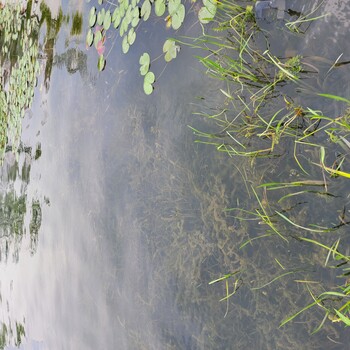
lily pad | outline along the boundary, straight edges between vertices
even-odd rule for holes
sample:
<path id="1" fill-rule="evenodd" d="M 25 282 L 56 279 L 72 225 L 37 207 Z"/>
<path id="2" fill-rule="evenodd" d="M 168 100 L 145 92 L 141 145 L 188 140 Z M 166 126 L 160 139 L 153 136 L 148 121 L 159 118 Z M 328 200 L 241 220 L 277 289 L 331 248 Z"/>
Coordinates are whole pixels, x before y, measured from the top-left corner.
<path id="1" fill-rule="evenodd" d="M 92 28 L 90 28 L 87 33 L 86 38 L 86 45 L 90 47 L 92 45 L 94 37 L 94 35 L 91 29 Z"/>
<path id="2" fill-rule="evenodd" d="M 112 21 L 113 23 L 116 19 L 119 14 L 120 16 L 120 10 L 118 5 L 113 12 L 112 17 Z"/>
<path id="3" fill-rule="evenodd" d="M 105 15 L 105 9 L 103 8 L 98 12 L 97 17 L 97 24 L 101 26 L 103 23 Z"/>
<path id="4" fill-rule="evenodd" d="M 123 37 L 124 33 L 126 33 L 128 29 L 128 23 L 126 19 L 125 20 L 125 16 L 121 22 L 120 29 L 120 36 Z"/>
<path id="5" fill-rule="evenodd" d="M 89 26 L 92 27 L 95 25 L 97 17 L 96 14 L 96 9 L 94 6 L 90 9 L 89 16 Z"/>
<path id="6" fill-rule="evenodd" d="M 108 10 L 105 15 L 104 17 L 103 26 L 106 32 L 108 30 L 111 24 L 111 14 L 109 10 Z"/>
<path id="7" fill-rule="evenodd" d="M 120 10 L 120 14 L 121 18 L 123 18 L 125 14 L 125 10 L 126 11 L 123 5 L 122 7 L 121 5 Z"/>
<path id="8" fill-rule="evenodd" d="M 119 26 L 121 22 L 121 17 L 119 13 L 119 11 L 115 18 L 113 22 L 114 27 L 116 30 Z"/>
<path id="9" fill-rule="evenodd" d="M 150 65 L 150 58 L 149 54 L 145 52 L 145 53 L 142 54 L 139 60 L 140 66 L 141 64 L 140 70 L 140 74 L 142 75 L 146 75 L 148 73 Z"/>
<path id="10" fill-rule="evenodd" d="M 169 0 L 168 7 L 169 16 L 171 17 L 171 24 L 174 30 L 175 30 L 179 29 L 183 22 L 185 17 L 185 7 L 181 2 L 181 0 Z"/>
<path id="11" fill-rule="evenodd" d="M 141 12 L 141 16 L 142 16 L 144 21 L 147 21 L 150 15 L 151 11 L 151 2 L 149 0 L 145 0 L 143 4 L 142 3 Z"/>
<path id="12" fill-rule="evenodd" d="M 176 30 L 180 28 L 184 20 L 185 16 L 185 8 L 183 4 L 182 3 L 179 7 L 178 11 L 172 16 L 172 26 L 174 30 Z"/>
<path id="13" fill-rule="evenodd" d="M 98 61 L 98 65 L 97 63 L 98 69 L 99 71 L 103 71 L 105 67 L 106 63 L 106 61 L 103 55 L 104 54 L 100 55 Z"/>
<path id="14" fill-rule="evenodd" d="M 153 84 L 155 80 L 155 76 L 153 72 L 148 72 L 144 77 L 144 82 L 143 86 L 145 94 L 150 95 L 153 91 Z"/>
<path id="15" fill-rule="evenodd" d="M 128 43 L 131 45 L 135 42 L 136 36 L 136 32 L 135 34 L 134 28 L 131 28 L 128 33 L 127 38 Z"/>
<path id="16" fill-rule="evenodd" d="M 128 24 L 130 24 L 133 18 L 131 7 L 128 7 L 128 8 L 125 14 L 125 17 L 124 17 Z"/>
<path id="17" fill-rule="evenodd" d="M 155 6 L 155 14 L 158 16 L 162 16 L 164 14 L 165 10 L 166 9 L 164 0 L 155 0 L 154 4 Z"/>
<path id="18" fill-rule="evenodd" d="M 203 0 L 203 5 L 210 11 L 208 12 L 213 12 L 215 11 L 216 13 L 217 5 L 217 1 L 215 0 Z"/>
<path id="19" fill-rule="evenodd" d="M 138 24 L 140 20 L 141 19 L 137 16 L 138 17 L 134 17 L 131 23 L 131 26 L 135 28 Z"/>
<path id="20" fill-rule="evenodd" d="M 94 36 L 94 45 L 97 50 L 97 48 L 98 43 L 102 40 L 102 35 L 101 31 L 98 30 L 98 32 L 97 30 Z"/>
<path id="21" fill-rule="evenodd" d="M 203 0 L 203 4 L 204 6 L 199 10 L 198 14 L 198 18 L 201 23 L 206 24 L 208 23 L 215 17 L 217 9 L 217 2 L 214 0 Z"/>
<path id="22" fill-rule="evenodd" d="M 176 13 L 178 8 L 181 3 L 181 0 L 169 0 L 168 5 L 168 11 L 170 16 L 172 16 Z"/>
<path id="23" fill-rule="evenodd" d="M 140 14 L 140 11 L 138 7 L 134 7 L 132 11 L 132 17 L 135 18 L 139 18 Z"/>
<path id="24" fill-rule="evenodd" d="M 124 36 L 122 43 L 122 50 L 125 55 L 128 51 L 129 51 L 130 45 L 128 42 L 128 37 L 126 36 Z"/>
<path id="25" fill-rule="evenodd" d="M 164 43 L 163 48 L 163 53 L 165 53 L 165 54 L 164 58 L 166 62 L 170 62 L 171 60 L 176 58 L 177 54 L 177 53 L 180 49 L 180 47 L 179 46 L 175 44 L 175 41 L 171 39 L 167 39 Z"/>
<path id="26" fill-rule="evenodd" d="M 123 3 L 124 9 L 127 10 L 129 6 L 129 0 L 124 0 Z"/>

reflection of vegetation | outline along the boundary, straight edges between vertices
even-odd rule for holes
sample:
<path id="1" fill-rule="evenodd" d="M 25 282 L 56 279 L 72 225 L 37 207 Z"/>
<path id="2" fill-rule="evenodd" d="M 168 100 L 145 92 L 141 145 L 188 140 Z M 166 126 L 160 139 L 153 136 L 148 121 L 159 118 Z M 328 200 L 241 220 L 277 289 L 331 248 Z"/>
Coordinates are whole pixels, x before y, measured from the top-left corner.
<path id="1" fill-rule="evenodd" d="M 40 50 L 39 45 L 39 30 L 45 23 L 46 27 L 42 57 L 46 59 L 44 78 L 44 84 L 48 89 L 54 58 L 54 45 L 63 22 L 69 20 L 69 16 L 64 16 L 61 8 L 57 17 L 53 19 L 49 7 L 42 1 L 40 5 L 41 16 L 32 13 L 32 1 L 29 1 L 24 11 L 21 4 L 5 4 L 0 13 L 0 38 L 1 56 L 0 105 L 0 157 L 2 161 L 5 151 L 6 145 L 11 145 L 15 151 L 19 146 L 21 131 L 21 123 L 26 109 L 31 107 L 40 67 L 38 55 Z M 77 12 L 73 17 L 72 32 L 76 35 L 81 32 L 82 22 L 82 15 Z"/>
<path id="2" fill-rule="evenodd" d="M 80 35 L 82 31 L 82 22 L 83 24 L 82 14 L 78 12 L 76 12 L 73 17 L 72 24 L 71 32 L 69 33 L 73 36 L 74 35 Z"/>
<path id="3" fill-rule="evenodd" d="M 9 192 L 1 199 L 0 206 L 0 228 L 1 250 L 0 248 L 1 260 L 7 261 L 8 257 L 11 247 L 13 247 L 13 256 L 14 260 L 18 260 L 18 252 L 20 248 L 20 244 L 22 240 L 24 233 L 24 217 L 26 213 L 26 200 L 25 196 L 19 196 L 18 198 L 14 192 Z M 4 257 L 2 256 L 4 253 Z"/>
<path id="4" fill-rule="evenodd" d="M 5 160 L 2 169 L 2 175 L 1 177 L 3 185 L 8 184 L 0 195 L 0 261 L 7 261 L 7 260 L 12 249 L 12 256 L 15 261 L 18 261 L 22 241 L 28 231 L 30 236 L 30 249 L 31 253 L 35 252 L 37 247 L 39 231 L 41 224 L 41 207 L 40 202 L 36 199 L 32 199 L 31 204 L 28 204 L 28 197 L 26 193 L 26 188 L 30 180 L 31 162 L 36 159 L 37 154 L 40 149 L 40 143 L 34 151 L 29 147 L 20 146 L 19 150 L 19 160 L 15 160 L 14 152 L 9 148 L 6 154 Z M 22 184 L 20 195 L 15 192 L 12 185 L 19 176 Z M 30 209 L 30 214 L 29 231 L 25 227 L 26 217 L 28 206 Z"/>
<path id="5" fill-rule="evenodd" d="M 31 210 L 32 214 L 31 223 L 30 221 L 29 227 L 31 243 L 31 253 L 35 253 L 38 242 L 38 235 L 41 224 L 42 215 L 41 208 L 40 204 L 38 200 L 34 200 L 36 201 L 33 201 Z"/>
<path id="6" fill-rule="evenodd" d="M 85 53 L 78 49 L 70 48 L 65 52 L 59 55 L 55 55 L 53 62 L 53 64 L 60 68 L 64 66 L 66 67 L 68 73 L 73 74 L 79 71 L 79 72 L 83 79 L 87 79 L 88 75 L 87 64 L 87 57 Z"/>
<path id="7" fill-rule="evenodd" d="M 51 12 L 48 6 L 42 1 L 40 8 L 42 15 L 40 21 L 40 25 L 46 22 L 46 34 L 44 46 L 44 50 L 46 61 L 44 76 L 44 83 L 47 90 L 49 87 L 49 82 L 51 75 L 53 63 L 54 51 L 54 47 L 56 40 L 58 34 L 62 24 L 63 18 L 63 14 L 61 8 L 57 19 L 53 19 Z"/>
<path id="8" fill-rule="evenodd" d="M 5 347 L 11 344 L 10 339 L 14 337 L 15 339 L 14 344 L 17 348 L 21 345 L 22 341 L 25 336 L 25 329 L 23 324 L 16 322 L 15 325 L 16 330 L 15 331 L 15 335 L 12 328 L 10 323 L 7 327 L 5 323 L 1 323 L 0 338 L 0 348 L 1 350 L 5 349 Z"/>
<path id="9" fill-rule="evenodd" d="M 7 328 L 5 324 L 3 323 L 2 322 L 0 333 L 0 349 L 4 349 L 7 344 Z"/>
<path id="10" fill-rule="evenodd" d="M 267 33 L 267 45 L 262 44 L 261 33 L 254 19 L 254 13 L 250 7 L 230 6 L 224 2 L 218 9 L 217 26 L 220 35 L 210 32 L 195 40 L 193 46 L 202 48 L 205 56 L 199 58 L 207 70 L 207 74 L 224 82 L 215 101 L 223 101 L 221 106 L 215 109 L 210 105 L 202 114 L 208 118 L 208 124 L 215 122 L 215 131 L 211 133 L 194 130 L 202 142 L 214 145 L 218 151 L 225 153 L 236 160 L 241 157 L 249 159 L 250 163 L 260 173 L 258 181 L 247 176 L 248 170 L 244 169 L 241 173 L 251 200 L 246 203 L 240 200 L 238 206 L 229 210 L 232 215 L 247 231 L 246 237 L 241 246 L 243 250 L 267 240 L 273 245 L 278 244 L 282 259 L 275 250 L 271 251 L 272 264 L 277 264 L 278 268 L 266 282 L 257 286 L 252 286 L 251 291 L 259 290 L 272 284 L 277 284 L 296 273 L 304 276 L 297 281 L 299 286 L 304 286 L 304 297 L 312 301 L 307 305 L 300 303 L 300 310 L 283 321 L 281 325 L 288 323 L 305 311 L 316 305 L 323 311 L 323 318 L 313 330 L 318 331 L 330 320 L 350 326 L 350 282 L 348 276 L 350 257 L 345 250 L 349 240 L 346 230 L 349 220 L 346 209 L 349 200 L 343 194 L 349 191 L 345 180 L 350 177 L 349 151 L 350 145 L 348 138 L 350 128 L 346 116 L 324 115 L 319 111 L 304 107 L 293 101 L 305 99 L 305 95 L 294 93 L 295 84 L 304 91 L 317 94 L 316 84 L 307 84 L 307 66 L 302 56 L 279 58 L 270 52 Z M 292 240 L 297 240 L 297 259 L 291 264 L 288 258 Z M 342 97 L 321 93 L 323 97 L 350 105 L 350 101 Z M 323 274 L 311 274 L 305 264 L 306 260 L 309 267 L 317 265 L 324 269 Z M 284 293 L 289 301 L 300 298 L 291 289 L 292 294 Z M 223 300 L 234 294 L 227 288 Z M 227 287 L 227 278 L 217 280 Z M 255 270 L 251 263 L 247 262 L 246 269 Z M 281 46 L 289 39 L 280 37 Z M 283 164 L 273 163 L 273 159 L 280 159 Z M 335 68 L 336 63 L 330 65 L 328 72 Z M 228 269 L 226 276 L 231 276 L 232 269 Z M 332 236 L 319 236 L 331 232 Z M 318 104 L 323 103 L 318 94 Z M 291 35 L 282 31 L 280 35 Z M 291 169 L 291 163 L 298 169 Z M 312 218 L 316 218 L 318 222 L 312 222 Z M 323 262 L 320 253 L 324 254 Z M 332 282 L 335 277 L 338 282 Z"/>
<path id="11" fill-rule="evenodd" d="M 37 59 L 38 51 L 38 22 L 36 17 L 27 17 L 22 13 L 21 4 L 13 5 L 8 4 L 4 7 L 0 13 L 0 29 L 2 34 L 0 39 L 1 51 L 1 62 L 3 66 L 1 72 L 3 77 L 0 86 L 0 108 L 1 122 L 0 157 L 3 158 L 6 144 L 11 144 L 15 150 L 18 146 L 20 141 L 21 127 L 21 122 L 25 109 L 30 108 L 32 102 L 39 66 Z"/>

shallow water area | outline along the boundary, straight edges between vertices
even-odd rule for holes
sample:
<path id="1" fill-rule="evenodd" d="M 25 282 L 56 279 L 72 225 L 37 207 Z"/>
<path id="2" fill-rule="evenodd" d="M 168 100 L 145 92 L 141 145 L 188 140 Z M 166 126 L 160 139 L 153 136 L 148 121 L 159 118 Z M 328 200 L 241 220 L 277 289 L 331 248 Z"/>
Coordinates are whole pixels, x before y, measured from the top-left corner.
<path id="1" fill-rule="evenodd" d="M 255 169 L 246 161 L 234 160 L 206 145 L 194 143 L 196 138 L 187 125 L 210 127 L 201 117 L 193 114 L 203 100 L 209 104 L 215 91 L 222 87 L 221 83 L 213 80 L 209 83 L 191 50 L 183 46 L 176 59 L 165 67 L 153 63 L 157 78 L 152 96 L 145 96 L 142 88 L 143 80 L 139 73 L 139 57 L 145 51 L 156 52 L 169 34 L 166 29 L 157 31 L 155 23 L 140 26 L 138 34 L 140 40 L 123 56 L 119 45 L 112 46 L 105 70 L 99 74 L 97 67 L 96 51 L 85 46 L 86 19 L 93 2 L 62 1 L 63 15 L 82 12 L 83 19 L 82 34 L 71 35 L 71 21 L 63 22 L 51 46 L 41 43 L 40 73 L 31 108 L 26 110 L 22 124 L 21 143 L 17 156 L 8 149 L 1 173 L 1 195 L 12 194 L 11 209 L 24 232 L 15 236 L 8 246 L 1 244 L 0 285 L 2 322 L 8 327 L 6 349 L 125 349 L 343 349 L 350 339 L 348 333 L 333 323 L 316 337 L 309 336 L 321 316 L 314 310 L 310 326 L 307 316 L 285 328 L 277 328 L 285 314 L 283 300 L 302 306 L 302 298 L 294 284 L 283 280 L 255 292 L 248 288 L 250 284 L 261 286 L 270 281 L 278 270 L 265 253 L 272 249 L 271 255 L 281 260 L 297 261 L 299 246 L 294 241 L 286 258 L 279 249 L 282 245 L 278 240 L 264 241 L 245 250 L 237 249 L 245 240 L 250 226 L 241 225 L 225 209 L 237 206 L 242 201 L 249 203 L 251 198 L 244 197 L 246 184 L 242 179 L 242 171 L 251 172 L 252 179 L 259 178 L 262 162 L 257 161 Z M 255 273 L 246 271 L 239 283 L 239 293 L 227 302 L 218 301 L 226 295 L 225 284 L 208 284 L 223 274 L 246 269 L 250 264 Z M 191 14 L 181 34 L 196 35 L 201 29 L 193 26 Z M 53 20 L 59 15 L 58 2 L 48 2 Z M 42 27 L 39 38 L 48 44 L 48 25 Z M 20 197 L 25 198 L 26 208 L 20 207 Z M 1 232 L 3 239 L 8 229 L 5 225 Z M 108 46 L 113 38 L 107 37 Z"/>

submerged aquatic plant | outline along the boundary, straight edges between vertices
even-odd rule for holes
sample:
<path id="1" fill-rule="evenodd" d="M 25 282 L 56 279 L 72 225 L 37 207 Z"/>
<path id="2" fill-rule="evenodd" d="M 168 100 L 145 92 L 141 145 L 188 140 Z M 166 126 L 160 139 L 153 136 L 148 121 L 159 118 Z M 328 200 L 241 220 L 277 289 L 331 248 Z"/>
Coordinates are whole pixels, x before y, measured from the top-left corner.
<path id="1" fill-rule="evenodd" d="M 208 6 L 201 9 L 201 22 L 211 21 L 215 23 L 214 31 L 203 31 L 203 36 L 182 43 L 203 51 L 198 58 L 205 68 L 208 76 L 222 82 L 215 99 L 215 107 L 211 105 L 195 114 L 205 117 L 209 125 L 213 125 L 216 130 L 204 132 L 191 127 L 199 142 L 212 145 L 235 160 L 240 157 L 249 159 L 248 165 L 260 175 L 253 188 L 246 184 L 254 181 L 244 176 L 248 169 L 241 170 L 250 200 L 245 208 L 242 204 L 227 210 L 234 219 L 248 226 L 256 235 L 247 237 L 240 245 L 242 249 L 257 241 L 279 239 L 279 248 L 287 254 L 288 245 L 294 240 L 303 243 L 312 243 L 315 249 L 321 248 L 326 251 L 326 269 L 344 269 L 342 276 L 344 283 L 316 293 L 309 292 L 314 301 L 283 321 L 280 325 L 284 325 L 316 304 L 324 309 L 326 315 L 317 330 L 321 329 L 327 319 L 350 326 L 350 286 L 347 278 L 349 258 L 346 253 L 340 253 L 349 240 L 341 239 L 350 222 L 345 209 L 347 202 L 343 194 L 349 192 L 345 182 L 350 176 L 349 156 L 350 152 L 350 102 L 347 98 L 328 94 L 318 94 L 318 89 L 308 83 L 307 63 L 300 54 L 284 57 L 272 54 L 267 34 L 265 38 L 254 18 L 254 12 L 251 6 L 232 5 L 225 1 L 216 4 L 214 18 L 210 17 Z M 302 103 L 307 95 L 317 95 L 344 104 L 347 108 L 342 116 L 324 115 L 321 111 L 309 108 Z M 263 287 L 294 275 L 295 269 L 290 269 L 271 278 Z M 325 236 L 332 233 L 331 243 L 321 243 L 313 235 Z M 229 293 L 226 279 L 227 275 L 212 282 L 225 283 L 227 298 L 236 293 Z M 310 258 L 315 265 L 319 261 L 308 250 L 299 260 Z M 285 167 L 286 162 L 297 167 L 289 172 Z M 297 273 L 308 275 L 302 264 Z M 336 265 L 330 266 L 329 261 L 332 255 Z M 263 190 L 263 197 L 258 196 L 257 188 Z M 338 65 L 339 57 L 329 70 Z M 286 269 L 285 264 L 278 263 L 279 267 Z M 322 17 L 308 18 L 308 22 Z M 310 203 L 315 203 L 315 208 L 311 209 Z M 274 197 L 269 201 L 268 194 Z M 317 219 L 312 223 L 311 216 Z M 278 159 L 284 161 L 281 166 Z"/>

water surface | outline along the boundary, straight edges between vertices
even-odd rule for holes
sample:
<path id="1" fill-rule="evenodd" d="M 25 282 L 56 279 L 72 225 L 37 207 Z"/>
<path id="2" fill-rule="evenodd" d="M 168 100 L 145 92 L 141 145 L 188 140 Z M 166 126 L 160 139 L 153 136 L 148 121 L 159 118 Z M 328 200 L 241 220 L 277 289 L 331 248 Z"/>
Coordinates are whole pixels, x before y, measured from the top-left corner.
<path id="1" fill-rule="evenodd" d="M 249 201 L 239 169 L 246 169 L 254 183 L 260 177 L 261 161 L 254 169 L 246 161 L 232 160 L 208 146 L 194 143 L 195 138 L 187 124 L 210 129 L 208 123 L 193 114 L 201 103 L 195 97 L 205 96 L 207 104 L 220 86 L 218 82 L 208 81 L 190 49 L 182 48 L 178 58 L 168 66 L 157 83 L 154 93 L 148 97 L 143 94 L 141 78 L 138 73 L 138 58 L 145 48 L 158 47 L 168 33 L 154 31 L 152 25 L 141 27 L 139 40 L 125 57 L 116 46 L 109 55 L 106 70 L 99 74 L 96 68 L 96 53 L 85 48 L 85 34 L 71 38 L 68 25 L 63 24 L 55 42 L 51 74 L 39 78 L 32 107 L 23 120 L 22 143 L 32 151 L 22 152 L 18 162 L 9 154 L 2 173 L 2 191 L 25 195 L 27 206 L 23 224 L 27 233 L 19 244 L 18 251 L 0 264 L 3 321 L 15 327 L 16 322 L 24 325 L 26 337 L 21 341 L 23 349 L 324 349 L 344 349 L 350 338 L 337 324 L 330 324 L 315 337 L 308 334 L 324 316 L 316 310 L 284 328 L 277 328 L 290 305 L 304 306 L 305 292 L 299 293 L 292 280 L 282 280 L 256 292 L 251 291 L 250 285 L 263 285 L 279 273 L 278 265 L 272 265 L 266 253 L 292 264 L 298 261 L 299 245 L 293 241 L 287 257 L 279 240 L 267 240 L 241 251 L 237 248 L 253 233 L 224 210 Z M 225 294 L 225 284 L 207 284 L 218 276 L 239 270 L 245 271 L 239 293 L 227 302 L 218 302 Z M 301 43 L 292 48 L 304 53 L 336 23 L 327 16 L 322 25 L 314 24 Z M 40 204 L 41 218 L 38 239 L 34 250 L 29 235 L 33 201 Z M 65 12 L 83 11 L 85 19 L 90 5 L 62 1 L 62 7 Z M 348 48 L 342 46 L 343 52 L 330 52 L 328 59 L 335 59 Z M 325 8 L 341 20 L 330 3 Z M 27 178 L 20 170 L 30 162 Z M 332 76 L 342 76 L 344 71 L 333 70 Z M 36 160 L 34 154 L 40 144 L 41 154 Z M 311 268 L 314 255 L 304 263 Z M 349 20 L 349 14 L 344 9 L 344 24 Z M 54 16 L 56 2 L 49 4 Z M 270 171 L 277 175 L 280 164 Z M 277 50 L 288 50 L 283 43 Z M 193 28 L 194 35 L 200 29 Z M 11 168 L 15 175 L 9 176 Z"/>

